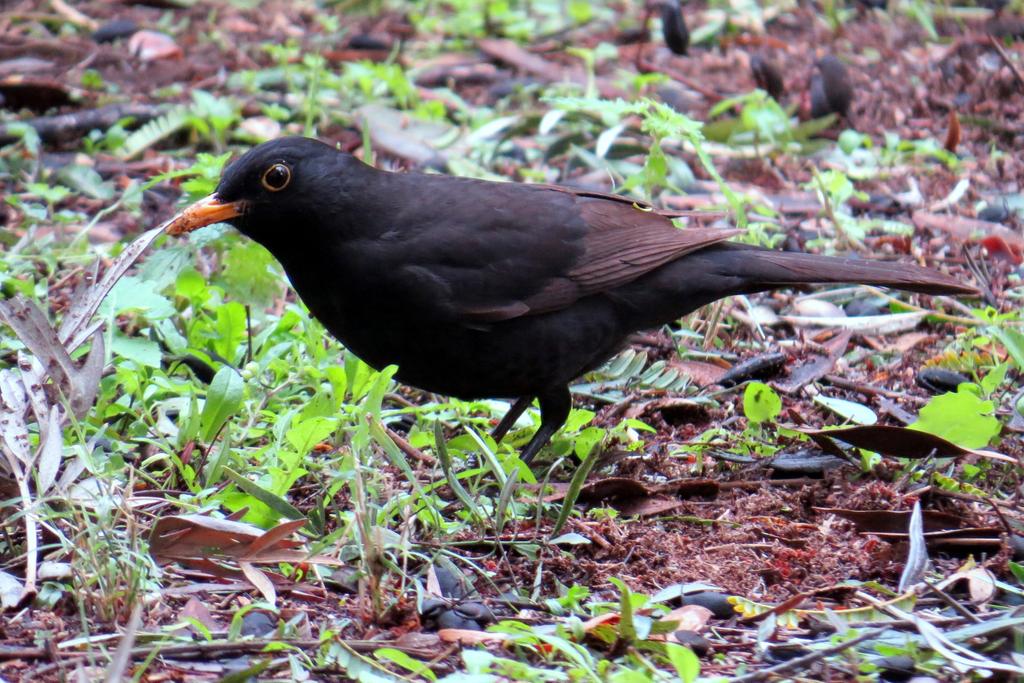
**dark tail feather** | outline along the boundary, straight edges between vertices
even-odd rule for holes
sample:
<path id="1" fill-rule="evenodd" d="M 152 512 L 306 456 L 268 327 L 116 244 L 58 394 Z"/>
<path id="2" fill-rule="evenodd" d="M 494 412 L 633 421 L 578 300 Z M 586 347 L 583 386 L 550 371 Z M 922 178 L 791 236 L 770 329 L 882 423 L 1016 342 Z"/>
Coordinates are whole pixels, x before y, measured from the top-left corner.
<path id="1" fill-rule="evenodd" d="M 977 295 L 977 289 L 940 272 L 901 262 L 886 262 L 852 258 L 836 258 L 796 252 L 783 252 L 734 243 L 722 242 L 688 254 L 615 291 L 615 299 L 620 301 L 629 326 L 639 328 L 653 327 L 691 312 L 701 306 L 731 295 L 752 293 L 801 285 L 837 283 L 877 285 L 930 294 Z"/>
<path id="2" fill-rule="evenodd" d="M 948 294 L 979 295 L 976 288 L 937 271 L 901 262 L 874 261 L 865 259 L 829 257 L 796 252 L 784 252 L 731 243 L 726 243 L 704 250 L 722 268 L 717 272 L 738 278 L 746 291 L 752 292 L 800 284 L 842 283 L 876 285 L 929 294 Z"/>

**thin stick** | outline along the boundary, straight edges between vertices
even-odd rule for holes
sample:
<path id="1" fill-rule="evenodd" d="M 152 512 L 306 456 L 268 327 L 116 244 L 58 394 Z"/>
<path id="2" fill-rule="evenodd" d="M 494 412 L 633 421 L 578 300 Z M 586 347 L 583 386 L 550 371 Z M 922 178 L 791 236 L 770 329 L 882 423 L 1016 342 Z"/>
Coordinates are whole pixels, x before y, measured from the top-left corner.
<path id="1" fill-rule="evenodd" d="M 1019 85 L 1024 89 L 1024 77 L 1016 66 L 1012 61 L 996 37 L 989 35 L 988 38 L 990 43 L 998 53 L 1004 63 L 1011 71 Z"/>
<path id="2" fill-rule="evenodd" d="M 750 683 L 769 679 L 780 674 L 805 667 L 832 655 L 838 654 L 868 640 L 878 637 L 890 629 L 890 627 L 881 627 L 863 633 L 857 637 L 834 646 L 827 647 L 768 668 L 730 679 L 730 683 Z"/>

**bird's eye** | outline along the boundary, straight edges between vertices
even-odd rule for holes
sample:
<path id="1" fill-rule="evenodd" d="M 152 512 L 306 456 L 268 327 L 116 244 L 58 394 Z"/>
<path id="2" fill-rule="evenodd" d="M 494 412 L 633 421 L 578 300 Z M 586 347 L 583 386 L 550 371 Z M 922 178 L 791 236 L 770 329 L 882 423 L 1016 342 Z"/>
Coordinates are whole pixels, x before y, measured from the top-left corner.
<path id="1" fill-rule="evenodd" d="M 269 167 L 264 173 L 261 179 L 262 184 L 268 191 L 275 192 L 285 189 L 291 181 L 291 173 L 290 169 L 286 164 L 278 163 Z"/>

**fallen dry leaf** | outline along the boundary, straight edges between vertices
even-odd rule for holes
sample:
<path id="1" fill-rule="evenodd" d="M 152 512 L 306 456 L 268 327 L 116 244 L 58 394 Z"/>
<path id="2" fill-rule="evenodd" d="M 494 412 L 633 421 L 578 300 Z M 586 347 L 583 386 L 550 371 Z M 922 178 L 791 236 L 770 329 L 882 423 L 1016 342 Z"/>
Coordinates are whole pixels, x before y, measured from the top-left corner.
<path id="1" fill-rule="evenodd" d="M 147 30 L 141 30 L 132 35 L 128 42 L 128 48 L 132 55 L 144 62 L 169 59 L 181 59 L 185 55 L 182 49 L 168 34 Z"/>

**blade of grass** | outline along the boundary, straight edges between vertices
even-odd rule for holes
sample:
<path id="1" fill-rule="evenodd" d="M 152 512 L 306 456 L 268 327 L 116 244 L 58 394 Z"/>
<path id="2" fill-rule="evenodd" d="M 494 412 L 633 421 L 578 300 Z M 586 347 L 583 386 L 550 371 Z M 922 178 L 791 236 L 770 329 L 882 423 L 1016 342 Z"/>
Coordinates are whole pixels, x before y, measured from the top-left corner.
<path id="1" fill-rule="evenodd" d="M 477 505 L 475 500 L 462 485 L 453 469 L 451 460 L 442 431 L 440 421 L 434 421 L 435 449 L 446 479 L 454 494 L 477 522 L 483 526 L 486 519 Z"/>
<path id="2" fill-rule="evenodd" d="M 557 535 L 566 523 L 587 477 L 597 461 L 600 449 L 594 447 L 575 472 L 569 486 L 556 522 L 550 533 L 549 538 Z"/>

